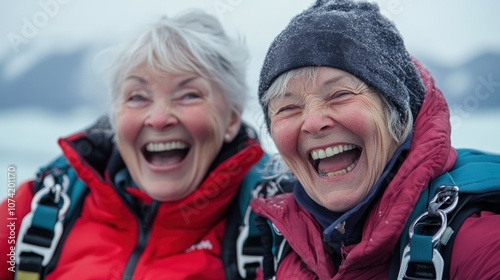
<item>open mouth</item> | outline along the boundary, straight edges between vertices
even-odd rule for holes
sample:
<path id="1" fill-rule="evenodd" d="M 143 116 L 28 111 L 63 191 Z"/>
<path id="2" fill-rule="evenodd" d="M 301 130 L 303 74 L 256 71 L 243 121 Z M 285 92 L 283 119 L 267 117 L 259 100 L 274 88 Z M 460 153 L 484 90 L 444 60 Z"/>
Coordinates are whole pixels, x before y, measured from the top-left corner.
<path id="1" fill-rule="evenodd" d="M 158 166 L 162 166 L 176 164 L 182 161 L 187 155 L 189 151 L 190 147 L 187 143 L 179 141 L 174 141 L 170 142 L 165 142 L 161 143 L 157 142 L 151 142 L 147 144 L 141 149 L 145 159 L 150 164 Z"/>
<path id="2" fill-rule="evenodd" d="M 323 177 L 332 177 L 345 174 L 353 170 L 358 162 L 362 152 L 362 148 L 352 144 L 345 144 L 341 145 L 338 145 L 322 149 L 313 150 L 310 154 L 310 159 L 311 163 L 319 175 Z"/>

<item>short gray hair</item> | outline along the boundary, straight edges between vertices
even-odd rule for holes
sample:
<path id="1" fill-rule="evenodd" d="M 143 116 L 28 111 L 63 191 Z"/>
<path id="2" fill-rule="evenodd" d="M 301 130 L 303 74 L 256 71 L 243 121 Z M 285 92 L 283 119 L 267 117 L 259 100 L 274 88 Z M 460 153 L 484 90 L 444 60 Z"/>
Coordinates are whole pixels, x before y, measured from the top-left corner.
<path id="1" fill-rule="evenodd" d="M 413 118 L 410 107 L 406 107 L 407 111 L 406 114 L 409 118 L 405 119 L 401 119 L 400 113 L 396 107 L 389 102 L 383 94 L 379 94 L 384 104 L 384 110 L 387 121 L 387 125 L 389 132 L 398 145 L 402 144 L 410 134 L 413 128 Z M 297 77 L 306 77 L 308 81 L 312 81 L 314 83 L 319 67 L 312 66 L 304 67 L 291 70 L 281 75 L 273 82 L 269 88 L 263 95 L 261 99 L 261 106 L 267 108 L 271 99 L 282 96 L 284 95 L 291 80 Z M 263 110 L 266 112 L 269 114 L 269 110 Z M 376 93 L 377 91 L 372 88 Z"/>
<path id="2" fill-rule="evenodd" d="M 111 109 L 110 116 L 112 125 L 114 128 L 117 101 L 119 100 L 121 85 L 129 72 L 144 63 L 151 70 L 157 72 L 184 73 L 188 72 L 196 74 L 212 82 L 221 89 L 230 107 L 234 112 L 242 114 L 247 96 L 248 88 L 246 80 L 246 70 L 248 55 L 248 50 L 244 40 L 230 38 L 226 33 L 222 25 L 216 17 L 200 10 L 190 10 L 173 17 L 164 16 L 127 44 L 121 47 L 118 55 L 110 70 Z"/>

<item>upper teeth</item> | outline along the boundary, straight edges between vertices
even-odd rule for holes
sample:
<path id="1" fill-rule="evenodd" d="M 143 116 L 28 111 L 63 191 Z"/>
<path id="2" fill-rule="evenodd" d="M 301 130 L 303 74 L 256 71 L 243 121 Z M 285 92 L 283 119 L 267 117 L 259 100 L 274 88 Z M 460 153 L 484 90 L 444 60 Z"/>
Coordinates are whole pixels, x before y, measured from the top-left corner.
<path id="1" fill-rule="evenodd" d="M 340 153 L 354 149 L 356 146 L 352 144 L 346 144 L 344 145 L 339 145 L 331 147 L 329 147 L 325 149 L 318 149 L 311 152 L 311 156 L 313 160 L 322 159 L 333 156 Z"/>
<path id="2" fill-rule="evenodd" d="M 187 147 L 188 146 L 186 143 L 178 141 L 172 141 L 174 142 L 162 143 L 148 143 L 146 146 L 146 150 L 149 152 L 159 152 L 172 150 L 177 149 L 183 149 Z"/>

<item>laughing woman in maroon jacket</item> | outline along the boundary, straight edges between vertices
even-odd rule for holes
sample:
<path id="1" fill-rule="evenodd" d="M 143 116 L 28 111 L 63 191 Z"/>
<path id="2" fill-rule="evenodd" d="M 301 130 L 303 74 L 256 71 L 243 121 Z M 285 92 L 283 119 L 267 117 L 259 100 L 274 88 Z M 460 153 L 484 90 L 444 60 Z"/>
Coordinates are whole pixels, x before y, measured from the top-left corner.
<path id="1" fill-rule="evenodd" d="M 260 78 L 259 97 L 271 136 L 283 160 L 300 182 L 295 185 L 293 194 L 286 194 L 266 199 L 260 198 L 253 202 L 252 207 L 258 214 L 270 220 L 275 226 L 271 229 L 288 242 L 290 250 L 283 244 L 279 263 L 264 264 L 265 279 L 388 279 L 391 260 L 399 248 L 398 239 L 408 234 L 404 229 L 421 193 L 426 192 L 429 185 L 435 178 L 453 168 L 457 158 L 457 151 L 451 146 L 449 112 L 444 98 L 427 70 L 409 55 L 395 26 L 380 14 L 377 4 L 344 0 L 320 0 L 295 17 L 272 43 L 265 59 Z M 456 234 L 449 271 L 451 279 L 500 279 L 500 216 L 486 210 L 469 217 Z M 490 178 L 477 178 L 477 181 L 486 184 Z M 500 174 L 488 174 L 498 182 Z M 429 276 L 429 270 L 424 272 L 424 276 Z M 272 268 L 278 264 L 276 273 Z M 461 162 L 468 160 L 458 157 Z"/>

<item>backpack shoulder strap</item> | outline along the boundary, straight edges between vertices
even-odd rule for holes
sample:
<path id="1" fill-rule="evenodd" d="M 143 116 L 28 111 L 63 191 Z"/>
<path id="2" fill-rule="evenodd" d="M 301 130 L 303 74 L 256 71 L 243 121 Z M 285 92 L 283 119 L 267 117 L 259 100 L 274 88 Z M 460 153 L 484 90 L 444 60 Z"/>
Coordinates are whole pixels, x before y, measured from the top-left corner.
<path id="1" fill-rule="evenodd" d="M 254 274 L 258 266 L 254 264 L 259 262 L 260 252 L 248 252 L 248 250 L 244 250 L 252 241 L 250 230 L 250 219 L 248 209 L 251 199 L 253 190 L 263 181 L 262 173 L 269 158 L 268 154 L 264 154 L 261 160 L 255 165 L 252 168 L 245 177 L 240 185 L 240 188 L 235 198 L 230 204 L 223 242 L 222 259 L 224 264 L 225 274 L 227 279 L 252 279 L 250 274 Z"/>
<path id="2" fill-rule="evenodd" d="M 394 270 L 399 267 L 399 279 L 404 278 L 409 273 L 432 275 L 429 279 L 449 279 L 450 262 L 455 234 L 463 223 L 470 215 L 485 210 L 500 213 L 500 155 L 491 154 L 469 149 L 459 149 L 457 162 L 450 171 L 441 175 L 432 182 L 427 190 L 423 192 L 400 240 L 399 255 L 395 251 L 395 258 L 400 255 L 401 266 L 396 266 L 397 261 L 391 262 L 390 275 L 394 276 Z M 412 261 L 414 264 L 411 273 L 408 266 Z M 412 237 L 406 236 L 408 231 Z"/>
<path id="3" fill-rule="evenodd" d="M 222 257 L 225 269 L 226 279 L 255 279 L 257 272 L 264 258 L 264 253 L 260 233 L 256 219 L 257 215 L 250 209 L 250 203 L 253 198 L 272 196 L 289 190 L 288 181 L 275 178 L 270 178 L 265 175 L 270 159 L 268 155 L 264 154 L 263 158 L 251 169 L 242 182 L 237 196 L 232 202 L 229 209 L 229 214 L 223 242 L 223 248 Z"/>
<path id="4" fill-rule="evenodd" d="M 451 178 L 459 187 L 459 199 L 456 207 L 454 211 L 448 214 L 448 226 L 451 232 L 456 233 L 467 218 L 484 210 L 490 211 L 496 213 L 500 213 L 500 155 L 482 152 L 470 149 L 461 149 L 457 151 L 459 156 L 452 170 L 448 172 Z M 449 273 L 450 271 L 451 256 L 456 235 L 452 233 L 448 241 L 441 246 L 441 253 L 444 260 L 444 270 L 443 279 L 450 279 Z M 448 177 L 438 178 L 436 184 L 443 184 L 447 183 Z M 443 181 L 439 183 L 438 179 Z"/>
<path id="5" fill-rule="evenodd" d="M 275 225 L 269 220 L 263 217 L 259 216 L 256 219 L 258 229 L 260 233 L 263 253 L 262 268 L 264 280 L 268 280 L 275 279 L 277 269 L 281 263 L 288 253 L 292 250 L 289 244 Z"/>
<path id="6" fill-rule="evenodd" d="M 60 156 L 46 166 L 41 168 L 37 175 L 34 186 L 34 195 L 31 205 L 31 211 L 24 217 L 20 227 L 16 244 L 16 260 L 17 264 L 16 279 L 42 279 L 55 265 L 59 257 L 61 246 L 75 220 L 79 215 L 85 197 L 88 191 L 87 187 L 77 176 L 75 172 L 64 157 Z"/>

